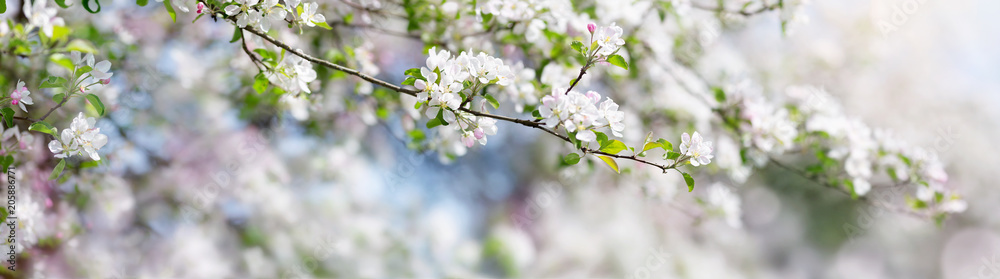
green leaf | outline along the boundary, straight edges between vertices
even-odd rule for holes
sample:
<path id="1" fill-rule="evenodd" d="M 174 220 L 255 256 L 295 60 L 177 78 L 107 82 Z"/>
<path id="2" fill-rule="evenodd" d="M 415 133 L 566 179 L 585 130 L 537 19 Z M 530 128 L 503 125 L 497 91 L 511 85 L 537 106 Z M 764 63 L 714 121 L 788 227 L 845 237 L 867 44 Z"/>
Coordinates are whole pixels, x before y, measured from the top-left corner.
<path id="1" fill-rule="evenodd" d="M 60 93 L 53 96 L 53 102 L 54 100 L 57 104 L 58 103 L 62 102 L 66 94 Z"/>
<path id="2" fill-rule="evenodd" d="M 606 60 L 613 65 L 618 66 L 624 69 L 628 70 L 628 64 L 624 58 L 619 55 L 615 54 L 615 55 L 608 56 Z"/>
<path id="3" fill-rule="evenodd" d="M 596 139 L 600 147 L 602 147 L 608 144 L 608 136 L 605 134 L 601 132 L 595 132 L 596 136 Z"/>
<path id="4" fill-rule="evenodd" d="M 532 116 L 536 118 L 537 119 L 542 119 L 542 117 L 539 110 L 533 110 L 532 112 Z"/>
<path id="5" fill-rule="evenodd" d="M 234 26 L 234 32 L 231 39 L 230 43 L 234 43 L 238 41 L 242 38 L 242 31 L 238 26 Z"/>
<path id="6" fill-rule="evenodd" d="M 173 22 L 177 23 L 176 22 L 176 17 L 177 19 L 176 13 L 173 7 L 172 8 L 172 4 L 171 0 L 166 0 L 164 1 L 163 2 L 165 7 L 168 13 L 171 17 Z"/>
<path id="7" fill-rule="evenodd" d="M 433 128 L 437 126 L 443 125 L 447 125 L 450 123 L 448 123 L 443 119 L 443 115 L 444 109 L 440 109 L 436 117 L 428 122 L 426 125 L 427 128 Z"/>
<path id="8" fill-rule="evenodd" d="M 12 155 L 7 155 L 1 158 L 3 162 L 0 162 L 1 165 L 2 163 L 3 171 L 5 174 L 10 166 L 13 164 L 14 160 L 14 159 Z"/>
<path id="9" fill-rule="evenodd" d="M 404 74 L 405 75 L 411 76 L 417 78 L 423 78 L 419 68 L 412 68 L 405 71 Z"/>
<path id="10" fill-rule="evenodd" d="M 89 94 L 85 97 L 90 103 L 90 104 L 94 106 L 100 116 L 103 116 L 105 112 L 105 107 L 104 105 L 98 96 L 94 94 Z"/>
<path id="11" fill-rule="evenodd" d="M 39 121 L 34 123 L 29 126 L 29 130 L 34 131 L 36 131 L 48 134 L 57 137 L 56 130 L 53 126 L 43 121 Z"/>
<path id="12" fill-rule="evenodd" d="M 91 72 L 93 69 L 89 66 L 83 66 L 79 68 L 78 68 L 74 74 L 76 77 L 80 77 L 85 74 Z"/>
<path id="13" fill-rule="evenodd" d="M 98 0 L 93 0 L 96 5 L 97 5 L 97 9 L 95 10 L 91 8 L 89 3 L 90 3 L 91 0 L 83 0 L 83 5 L 85 9 L 89 12 L 93 14 L 100 12 L 101 8 L 101 6 Z"/>
<path id="14" fill-rule="evenodd" d="M 96 53 L 97 51 L 95 46 L 90 42 L 79 39 L 76 39 L 71 41 L 66 47 L 66 51 L 79 51 L 85 53 Z"/>
<path id="15" fill-rule="evenodd" d="M 581 42 L 577 41 L 573 41 L 571 45 L 571 48 L 578 52 L 583 53 L 584 51 L 584 46 Z"/>
<path id="16" fill-rule="evenodd" d="M 72 60 L 68 57 L 62 54 L 52 54 L 54 55 L 50 56 L 50 61 L 51 61 L 65 68 L 70 71 L 74 70 L 74 66 Z"/>
<path id="17" fill-rule="evenodd" d="M 601 146 L 600 151 L 603 152 L 611 154 L 617 154 L 623 150 L 627 148 L 627 146 L 622 142 L 618 140 L 609 140 L 605 145 Z"/>
<path id="18" fill-rule="evenodd" d="M 137 0 L 137 5 L 145 7 L 143 6 L 146 6 L 148 4 L 148 0 Z"/>
<path id="19" fill-rule="evenodd" d="M 563 162 L 568 165 L 574 165 L 578 163 L 581 159 L 580 155 L 576 153 L 570 153 L 563 157 Z"/>
<path id="20" fill-rule="evenodd" d="M 254 78 L 253 88 L 257 94 L 263 93 L 267 89 L 269 82 L 265 75 L 264 76 L 263 72 L 257 74 Z"/>
<path id="21" fill-rule="evenodd" d="M 0 207 L 0 223 L 2 223 L 6 224 L 7 217 L 9 216 L 9 212 L 8 212 L 6 207 Z M 4 12 L 2 11 L 6 9 L 5 8 L 4 4 L 0 4 L 0 12 Z M 7 0 L 2 0 L 4 1 L 0 1 L 0 2 L 4 2 Z"/>
<path id="22" fill-rule="evenodd" d="M 80 169 L 98 167 L 101 161 L 86 161 L 80 163 L 79 166 Z"/>
<path id="23" fill-rule="evenodd" d="M 0 13 L 5 13 L 7 8 L 6 7 L 6 0 L 0 0 Z M 6 210 L 4 210 L 3 217 L 4 222 L 6 219 Z M 0 223 L 2 223 L 1 221 Z"/>
<path id="24" fill-rule="evenodd" d="M 681 154 L 677 152 L 675 152 L 671 150 L 672 151 L 667 151 L 667 153 L 665 155 L 665 159 L 670 160 L 675 160 L 679 158 Z"/>
<path id="25" fill-rule="evenodd" d="M 0 112 L 2 112 L 3 118 L 8 127 L 13 127 L 13 117 L 15 113 L 15 112 L 12 108 L 8 107 L 4 107 Z"/>
<path id="26" fill-rule="evenodd" d="M 61 174 L 66 164 L 65 160 L 60 160 L 60 161 L 54 169 L 50 175 L 49 180 L 54 180 L 58 178 Z"/>
<path id="27" fill-rule="evenodd" d="M 665 151 L 672 151 L 673 149 L 672 143 L 662 138 L 657 141 L 662 147 Z"/>
<path id="28" fill-rule="evenodd" d="M 439 126 L 441 126 L 443 122 L 442 120 L 438 118 L 434 118 L 427 122 L 426 127 L 429 128 L 433 128 Z"/>
<path id="29" fill-rule="evenodd" d="M 658 142 L 648 142 L 650 143 L 646 143 L 642 151 L 644 152 L 648 150 L 658 148 L 662 148 L 662 144 L 661 146 Z"/>
<path id="30" fill-rule="evenodd" d="M 69 28 L 62 26 L 53 26 L 53 32 L 51 38 L 54 41 L 58 41 L 63 39 L 67 37 L 71 31 Z"/>
<path id="31" fill-rule="evenodd" d="M 416 80 L 414 77 L 407 77 L 402 83 L 402 85 L 414 85 L 414 84 Z"/>
<path id="32" fill-rule="evenodd" d="M 265 49 L 261 48 L 258 48 L 253 50 L 254 53 L 256 53 L 261 56 L 261 60 L 264 61 L 270 61 L 277 60 L 277 56 L 275 53 Z"/>
<path id="33" fill-rule="evenodd" d="M 312 22 L 317 26 L 323 28 L 327 30 L 332 30 L 332 27 L 328 25 L 325 21 L 320 21 L 322 22 Z"/>
<path id="34" fill-rule="evenodd" d="M 494 97 L 489 94 L 485 94 L 483 95 L 490 104 L 496 109 L 500 108 L 499 107 L 499 103 Z"/>
<path id="35" fill-rule="evenodd" d="M 613 158 L 605 156 L 597 156 L 604 162 L 617 173 L 620 173 L 619 167 L 618 165 Z"/>
<path id="36" fill-rule="evenodd" d="M 695 182 L 693 178 L 687 173 L 682 172 L 682 175 L 689 189 L 689 192 L 692 192 L 694 188 Z"/>
<path id="37" fill-rule="evenodd" d="M 66 8 L 70 7 L 70 5 L 67 5 L 65 2 L 65 0 L 55 0 L 56 4 L 65 9 Z"/>
<path id="38" fill-rule="evenodd" d="M 42 80 L 42 84 L 38 85 L 38 88 L 60 88 L 65 86 L 66 84 L 66 79 L 60 77 L 54 76 L 49 76 L 49 78 Z"/>
<path id="39" fill-rule="evenodd" d="M 713 87 L 712 90 L 713 90 L 715 99 L 720 103 L 724 103 L 726 100 L 726 95 L 723 89 L 718 87 Z"/>

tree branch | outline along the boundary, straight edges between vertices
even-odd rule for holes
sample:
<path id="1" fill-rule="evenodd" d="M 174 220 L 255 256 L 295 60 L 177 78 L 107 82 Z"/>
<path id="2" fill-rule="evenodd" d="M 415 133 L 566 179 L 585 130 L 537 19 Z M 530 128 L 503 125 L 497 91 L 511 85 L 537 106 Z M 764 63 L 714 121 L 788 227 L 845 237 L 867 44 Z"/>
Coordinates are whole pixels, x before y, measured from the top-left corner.
<path id="1" fill-rule="evenodd" d="M 747 10 L 746 7 L 736 11 L 728 10 L 722 5 L 713 7 L 700 4 L 696 2 L 692 2 L 691 6 L 698 9 L 719 13 L 723 13 L 738 14 L 745 16 L 750 16 L 762 13 L 769 11 L 775 10 L 781 7 L 781 2 L 769 5 L 764 5 L 754 10 Z"/>
<path id="2" fill-rule="evenodd" d="M 358 77 L 364 80 L 400 93 L 406 94 L 415 97 L 420 91 L 416 89 L 405 88 L 370 76 L 353 69 L 308 55 L 299 50 L 295 49 L 280 41 L 271 37 L 265 33 L 254 29 L 250 26 L 242 28 L 245 30 L 259 36 L 265 40 L 287 51 L 308 61 Z M 486 117 L 508 122 L 516 123 L 524 126 L 542 130 L 566 142 L 572 143 L 571 139 L 551 129 L 544 126 L 540 123 L 534 121 L 503 116 L 477 111 L 463 107 L 458 110 L 474 115 L 482 117 Z M 602 155 L 615 158 L 630 160 L 655 167 L 661 170 L 665 173 L 668 170 L 677 168 L 683 160 L 677 160 L 672 164 L 668 165 L 664 164 L 659 164 L 639 158 L 633 154 L 630 156 L 613 154 L 585 147 L 580 149 L 584 154 L 588 153 Z M 581 69 L 581 77 L 586 68 Z"/>

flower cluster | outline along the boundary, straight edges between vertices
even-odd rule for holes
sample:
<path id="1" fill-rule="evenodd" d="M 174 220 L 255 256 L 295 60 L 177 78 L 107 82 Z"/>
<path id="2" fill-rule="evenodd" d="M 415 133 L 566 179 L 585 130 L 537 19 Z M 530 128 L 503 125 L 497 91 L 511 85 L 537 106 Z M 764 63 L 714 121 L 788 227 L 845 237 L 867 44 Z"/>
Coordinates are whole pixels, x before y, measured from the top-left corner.
<path id="1" fill-rule="evenodd" d="M 318 4 L 314 2 L 303 3 L 299 0 L 285 0 L 283 5 L 279 4 L 279 0 L 234 0 L 224 8 L 225 14 L 236 18 L 236 25 L 242 28 L 250 26 L 263 31 L 268 31 L 274 22 L 284 21 L 287 14 L 292 14 L 293 24 L 302 24 L 312 27 L 318 24 L 325 25 L 326 18 L 321 14 L 317 13 L 318 8 Z M 199 6 L 199 12 L 203 8 Z"/>
<path id="2" fill-rule="evenodd" d="M 514 21 L 523 21 L 531 19 L 535 17 L 537 13 L 541 11 L 544 7 L 543 5 L 545 1 L 531 0 L 492 0 L 488 1 L 484 1 L 480 6 L 482 13 L 496 15 L 505 22 Z"/>
<path id="3" fill-rule="evenodd" d="M 114 75 L 110 71 L 111 64 L 107 59 L 96 63 L 93 54 L 82 55 L 79 51 L 72 51 L 70 56 L 75 68 L 74 72 L 77 72 L 78 69 L 86 66 L 91 68 L 91 70 L 80 76 L 77 82 L 82 85 L 81 92 L 84 92 L 92 86 L 98 87 L 102 85 L 106 85 L 110 83 L 110 78 Z"/>
<path id="4" fill-rule="evenodd" d="M 419 69 L 421 79 L 414 80 L 414 86 L 421 91 L 417 94 L 418 104 L 426 107 L 425 114 L 430 118 L 437 118 L 439 114 L 445 123 L 459 121 L 466 145 L 471 146 L 472 138 L 485 145 L 484 135 L 491 135 L 495 133 L 495 127 L 490 120 L 476 119 L 469 114 L 457 113 L 462 103 L 470 101 L 477 94 L 488 85 L 495 84 L 503 86 L 511 85 L 515 79 L 514 72 L 500 59 L 481 52 L 475 56 L 470 53 L 462 51 L 458 56 L 453 56 L 450 52 L 445 50 L 438 51 L 431 47 L 425 66 Z M 483 131 L 476 132 L 485 122 L 490 122 Z"/>
<path id="5" fill-rule="evenodd" d="M 711 141 L 704 141 L 702 137 L 698 132 L 694 132 L 693 136 L 686 133 L 682 133 L 682 142 L 680 146 L 681 155 L 682 155 L 681 159 L 689 159 L 690 164 L 697 167 L 697 166 L 706 165 L 711 162 L 713 149 Z"/>
<path id="6" fill-rule="evenodd" d="M 746 147 L 752 146 L 762 153 L 756 153 L 753 155 L 764 155 L 768 153 L 781 153 L 786 149 L 791 148 L 797 135 L 797 130 L 795 124 L 790 120 L 788 110 L 782 107 L 777 107 L 765 101 L 761 95 L 748 98 L 744 98 L 741 104 L 741 116 L 745 121 L 741 128 L 743 136 L 742 141 Z"/>
<path id="7" fill-rule="evenodd" d="M 314 81 L 317 77 L 317 73 L 313 68 L 312 63 L 297 56 L 287 56 L 277 66 L 266 71 L 265 75 L 271 83 L 281 88 L 291 94 L 297 94 L 300 92 L 311 93 L 308 83 Z"/>
<path id="8" fill-rule="evenodd" d="M 25 104 L 32 105 L 33 101 L 27 88 L 24 82 L 19 80 L 17 83 L 15 88 L 10 95 L 12 105 L 16 105 L 20 107 L 22 111 L 27 112 Z"/>
<path id="9" fill-rule="evenodd" d="M 601 95 L 594 91 L 583 93 L 572 91 L 565 93 L 565 89 L 555 88 L 551 94 L 542 98 L 542 105 L 539 109 L 539 113 L 544 120 L 545 125 L 551 128 L 562 126 L 570 133 L 575 133 L 576 139 L 586 142 L 596 141 L 595 131 L 607 131 L 620 138 L 625 127 L 623 123 L 624 117 L 624 112 L 618 111 L 619 106 L 612 99 L 608 98 L 601 102 Z"/>
<path id="10" fill-rule="evenodd" d="M 66 22 L 61 18 L 56 16 L 57 8 L 46 8 L 46 1 L 34 1 L 33 5 L 30 1 L 23 1 L 23 14 L 28 18 L 28 25 L 25 27 L 26 31 L 36 27 L 40 28 L 41 32 L 49 37 L 53 37 L 54 26 L 64 26 Z"/>
<path id="11" fill-rule="evenodd" d="M 49 150 L 54 153 L 56 158 L 66 158 L 77 154 L 81 155 L 85 154 L 96 161 L 101 159 L 97 151 L 107 143 L 108 139 L 106 135 L 100 134 L 100 128 L 93 127 L 96 121 L 93 117 L 87 117 L 81 112 L 72 122 L 69 129 L 63 130 L 59 138 L 51 141 L 48 145 Z"/>
<path id="12" fill-rule="evenodd" d="M 592 41 L 596 43 L 598 47 L 594 51 L 601 56 L 607 56 L 616 52 L 625 42 L 621 37 L 623 34 L 623 29 L 614 23 L 609 26 L 604 26 L 598 27 L 593 24 L 588 25 L 588 30 L 593 34 Z"/>
<path id="13" fill-rule="evenodd" d="M 945 212 L 960 212 L 965 210 L 966 204 L 960 197 L 945 186 L 948 181 L 948 176 L 941 163 L 933 153 L 919 147 L 911 146 L 899 140 L 886 130 L 873 129 L 860 120 L 844 115 L 841 108 L 835 103 L 827 101 L 834 99 L 821 88 L 805 86 L 792 86 L 785 91 L 791 97 L 803 115 L 806 132 L 817 137 L 825 146 L 824 156 L 841 163 L 842 171 L 849 176 L 850 186 L 856 195 L 866 195 L 872 188 L 872 181 L 887 178 L 895 183 L 906 182 L 917 184 L 916 197 L 919 201 L 913 204 L 917 209 L 932 208 Z"/>

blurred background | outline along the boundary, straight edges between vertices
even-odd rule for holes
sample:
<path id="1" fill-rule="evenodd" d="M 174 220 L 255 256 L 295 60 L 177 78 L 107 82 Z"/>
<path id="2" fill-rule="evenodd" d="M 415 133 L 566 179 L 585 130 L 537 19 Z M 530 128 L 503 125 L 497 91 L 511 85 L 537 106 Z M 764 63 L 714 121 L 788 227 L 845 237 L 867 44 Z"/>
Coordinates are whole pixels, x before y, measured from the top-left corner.
<path id="1" fill-rule="evenodd" d="M 96 124 L 111 138 L 101 152 L 108 162 L 58 185 L 45 179 L 53 166 L 43 141 L 36 141 L 32 153 L 37 158 L 19 167 L 18 179 L 31 188 L 18 198 L 22 216 L 35 222 L 18 232 L 37 247 L 22 256 L 27 278 L 732 278 L 1000 278 L 1000 191 L 993 181 L 1000 164 L 1000 121 L 1000 2 L 984 0 L 939 1 L 846 0 L 816 1 L 801 6 L 806 19 L 784 36 L 777 11 L 748 17 L 736 26 L 717 26 L 711 43 L 706 44 L 700 68 L 739 68 L 765 88 L 807 83 L 827 90 L 846 111 L 874 127 L 892 129 L 899 138 L 937 153 L 946 166 L 949 184 L 968 200 L 968 210 L 947 219 L 940 228 L 928 220 L 865 205 L 773 166 L 754 171 L 744 184 L 725 179 L 699 181 L 701 189 L 688 194 L 681 177 L 634 165 L 620 176 L 593 162 L 559 168 L 566 145 L 535 130 L 504 123 L 489 143 L 445 164 L 439 153 L 408 148 L 405 117 L 384 117 L 372 99 L 349 96 L 381 92 L 350 78 L 322 81 L 308 100 L 254 94 L 250 86 L 257 69 L 231 38 L 233 26 L 207 17 L 189 25 L 193 15 L 181 13 L 175 25 L 159 5 L 139 7 L 128 1 L 107 1 L 99 14 L 88 14 L 78 7 L 58 10 L 77 36 L 90 39 L 113 63 L 114 81 L 100 93 L 110 112 Z M 421 40 L 352 29 L 343 49 L 315 48 L 318 57 L 336 57 L 350 47 L 349 64 L 390 81 L 401 82 L 404 70 L 423 65 L 425 57 Z M 628 18 L 630 8 L 642 7 L 640 0 L 609 11 Z M 624 95 L 619 103 L 635 105 L 653 97 Z M 307 38 L 281 32 L 279 38 L 294 43 Z M 337 9 L 339 1 L 321 2 L 321 11 Z M 10 0 L 4 21 L 22 5 Z M 58 111 L 61 128 L 74 115 Z M 406 29 L 399 22 L 386 22 L 386 28 Z M 321 77 L 336 74 L 316 66 Z M 602 88 L 596 78 L 584 86 Z M 625 137 L 641 140 L 645 133 Z"/>

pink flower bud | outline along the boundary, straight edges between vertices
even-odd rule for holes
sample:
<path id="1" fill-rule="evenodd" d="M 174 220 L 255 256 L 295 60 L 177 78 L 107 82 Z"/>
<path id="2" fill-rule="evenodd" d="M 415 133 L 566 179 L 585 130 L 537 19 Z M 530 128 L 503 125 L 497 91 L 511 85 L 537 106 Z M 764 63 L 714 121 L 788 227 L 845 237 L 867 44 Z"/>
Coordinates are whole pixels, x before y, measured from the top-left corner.
<path id="1" fill-rule="evenodd" d="M 585 96 L 592 100 L 595 104 L 596 103 L 600 101 L 600 94 L 594 91 L 589 91 L 585 93 Z"/>
<path id="2" fill-rule="evenodd" d="M 200 2 L 197 5 L 197 11 L 195 11 L 199 14 L 203 13 L 204 7 L 205 9 L 205 4 Z"/>
<path id="3" fill-rule="evenodd" d="M 595 32 L 597 26 L 593 23 L 589 23 L 587 26 L 588 31 L 592 34 Z"/>
<path id="4" fill-rule="evenodd" d="M 474 144 L 475 143 L 475 139 L 472 137 L 464 136 L 462 139 L 463 142 L 466 146 L 471 148 Z"/>
<path id="5" fill-rule="evenodd" d="M 100 80 L 101 84 L 106 85 L 110 83 L 110 79 L 104 79 Z"/>
<path id="6" fill-rule="evenodd" d="M 11 102 L 12 105 L 18 105 L 19 103 L 19 99 L 13 99 Z"/>
<path id="7" fill-rule="evenodd" d="M 477 127 L 473 132 L 476 139 L 482 139 L 484 136 L 484 131 L 481 127 Z"/>

